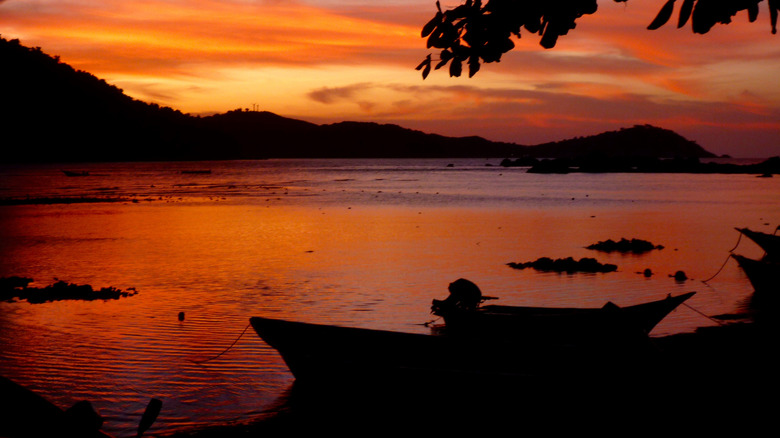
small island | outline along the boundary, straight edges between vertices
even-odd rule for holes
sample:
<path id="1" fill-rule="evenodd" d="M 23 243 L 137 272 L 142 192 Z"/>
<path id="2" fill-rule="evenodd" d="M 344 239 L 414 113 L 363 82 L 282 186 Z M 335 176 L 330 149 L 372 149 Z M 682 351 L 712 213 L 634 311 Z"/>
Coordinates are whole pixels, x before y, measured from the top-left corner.
<path id="1" fill-rule="evenodd" d="M 579 260 L 569 257 L 562 259 L 553 259 L 546 257 L 541 257 L 535 261 L 522 263 L 511 262 L 506 264 L 511 268 L 520 270 L 528 268 L 532 268 L 539 271 L 548 272 L 559 272 L 574 273 L 578 272 L 591 273 L 600 273 L 613 272 L 617 270 L 617 266 L 613 264 L 603 264 L 592 258 L 583 258 Z"/>
<path id="2" fill-rule="evenodd" d="M 529 167 L 527 173 L 550 174 L 589 173 L 680 173 L 703 174 L 754 174 L 764 177 L 780 174 L 780 157 L 773 157 L 756 164 L 750 164 L 742 165 L 730 163 L 703 162 L 698 158 L 669 158 L 647 157 L 610 157 L 598 155 L 575 158 L 552 158 L 548 159 L 526 158 L 514 160 L 506 159 L 500 164 L 505 167 Z"/>
<path id="3" fill-rule="evenodd" d="M 61 280 L 42 288 L 29 286 L 34 280 L 26 277 L 13 276 L 0 278 L 0 301 L 11 302 L 18 301 L 26 301 L 32 304 L 39 304 L 47 302 L 66 300 L 80 300 L 84 301 L 103 300 L 113 300 L 132 296 L 138 293 L 133 287 L 125 291 L 112 287 L 105 287 L 95 291 L 90 284 L 81 285 L 69 283 Z"/>
<path id="4" fill-rule="evenodd" d="M 655 245 L 651 242 L 640 239 L 633 238 L 631 239 L 621 238 L 618 242 L 611 239 L 593 244 L 586 247 L 588 249 L 609 253 L 614 252 L 639 254 L 655 250 L 660 250 L 664 248 L 662 245 Z"/>

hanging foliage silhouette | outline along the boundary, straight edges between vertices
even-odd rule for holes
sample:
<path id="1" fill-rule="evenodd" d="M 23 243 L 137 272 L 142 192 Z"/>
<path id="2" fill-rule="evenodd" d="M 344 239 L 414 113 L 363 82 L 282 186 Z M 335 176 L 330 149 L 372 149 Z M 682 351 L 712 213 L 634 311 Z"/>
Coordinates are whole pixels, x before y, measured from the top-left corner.
<path id="1" fill-rule="evenodd" d="M 449 64 L 449 76 L 460 77 L 465 63 L 468 67 L 468 76 L 471 77 L 479 71 L 482 63 L 500 62 L 502 55 L 515 47 L 512 37 L 521 38 L 521 29 L 528 33 L 541 35 L 540 44 L 547 49 L 553 48 L 559 38 L 576 27 L 575 21 L 582 16 L 595 13 L 598 8 L 596 0 L 486 0 L 468 0 L 453 9 L 443 11 L 439 1 L 435 2 L 437 11 L 434 16 L 422 29 L 421 36 L 427 39 L 427 48 L 441 49 L 438 61 L 430 53 L 416 68 L 425 80 L 433 68 L 437 70 Z M 760 0 L 681 0 L 677 27 L 682 28 L 690 20 L 693 33 L 705 34 L 717 23 L 728 24 L 739 11 L 747 10 L 749 22 L 757 20 Z M 647 28 L 651 30 L 658 29 L 670 20 L 674 12 L 676 0 L 667 0 Z M 776 34 L 777 23 L 780 0 L 767 0 L 772 34 Z M 613 0 L 620 3 L 628 0 Z"/>

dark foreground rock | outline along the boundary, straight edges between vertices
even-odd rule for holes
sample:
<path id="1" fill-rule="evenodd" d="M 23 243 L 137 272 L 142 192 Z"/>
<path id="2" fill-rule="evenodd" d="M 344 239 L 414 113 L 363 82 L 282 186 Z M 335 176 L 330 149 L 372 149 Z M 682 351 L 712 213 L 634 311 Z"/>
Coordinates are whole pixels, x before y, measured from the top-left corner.
<path id="1" fill-rule="evenodd" d="M 366 436 L 380 431 L 402 433 L 413 429 L 420 434 L 477 431 L 485 436 L 498 435 L 509 430 L 532 435 L 583 434 L 592 432 L 608 436 L 677 432 L 698 435 L 708 432 L 736 431 L 740 437 L 775 423 L 775 405 L 769 401 L 777 389 L 777 360 L 773 353 L 777 332 L 753 323 L 737 323 L 728 325 L 703 328 L 696 332 L 650 339 L 652 354 L 636 367 L 622 367 L 619 375 L 581 384 L 555 379 L 554 375 L 546 379 L 530 378 L 519 383 L 486 381 L 474 386 L 456 378 L 442 388 L 377 386 L 367 382 L 359 387 L 333 391 L 323 391 L 294 383 L 278 404 L 250 421 L 232 422 L 172 433 L 167 436 L 182 438 L 272 436 L 337 432 L 342 436 Z M 582 364 L 565 364 L 574 369 Z"/>

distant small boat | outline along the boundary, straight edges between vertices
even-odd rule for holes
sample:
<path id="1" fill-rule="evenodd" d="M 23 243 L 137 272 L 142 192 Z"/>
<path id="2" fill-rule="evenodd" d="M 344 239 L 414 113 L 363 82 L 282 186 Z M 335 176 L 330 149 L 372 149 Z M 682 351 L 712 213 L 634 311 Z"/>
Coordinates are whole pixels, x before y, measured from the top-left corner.
<path id="1" fill-rule="evenodd" d="M 205 169 L 207 170 L 182 170 L 181 173 L 184 174 L 210 174 L 213 172 L 209 169 Z"/>
<path id="2" fill-rule="evenodd" d="M 88 176 L 90 175 L 88 171 L 76 171 L 62 170 L 62 171 L 66 176 L 71 177 L 79 177 Z"/>

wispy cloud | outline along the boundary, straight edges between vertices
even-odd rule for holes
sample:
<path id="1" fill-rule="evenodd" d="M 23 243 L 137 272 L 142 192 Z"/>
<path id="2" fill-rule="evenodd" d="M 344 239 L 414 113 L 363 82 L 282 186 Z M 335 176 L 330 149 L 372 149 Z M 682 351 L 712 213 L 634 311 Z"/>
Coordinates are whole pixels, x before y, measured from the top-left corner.
<path id="1" fill-rule="evenodd" d="M 375 86 L 367 82 L 338 87 L 325 87 L 309 92 L 308 95 L 314 101 L 325 104 L 330 104 L 339 101 L 347 100 L 350 101 L 355 99 L 360 96 L 361 92 L 372 89 Z"/>

